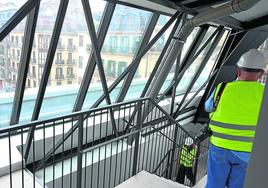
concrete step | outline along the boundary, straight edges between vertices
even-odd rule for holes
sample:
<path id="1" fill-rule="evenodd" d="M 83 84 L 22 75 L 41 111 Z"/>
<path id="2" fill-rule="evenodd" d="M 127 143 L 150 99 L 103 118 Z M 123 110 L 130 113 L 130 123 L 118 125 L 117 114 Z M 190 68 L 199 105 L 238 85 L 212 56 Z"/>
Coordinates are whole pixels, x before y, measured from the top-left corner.
<path id="1" fill-rule="evenodd" d="M 124 182 L 116 187 L 117 188 L 186 188 L 188 187 L 177 183 L 170 180 L 165 179 L 149 173 L 145 171 L 141 171 L 141 172 Z"/>
<path id="2" fill-rule="evenodd" d="M 207 180 L 207 176 L 205 176 L 192 188 L 204 188 L 206 185 Z"/>

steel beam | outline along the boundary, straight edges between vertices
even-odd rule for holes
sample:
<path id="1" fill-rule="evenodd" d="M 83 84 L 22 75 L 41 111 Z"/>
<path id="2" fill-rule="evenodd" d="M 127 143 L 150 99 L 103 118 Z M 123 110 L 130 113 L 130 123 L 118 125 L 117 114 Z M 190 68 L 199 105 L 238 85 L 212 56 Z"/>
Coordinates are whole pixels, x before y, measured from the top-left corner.
<path id="1" fill-rule="evenodd" d="M 108 90 L 109 94 L 122 80 L 129 72 L 132 68 L 138 61 L 137 61 L 138 59 L 143 57 L 148 51 L 155 43 L 161 36 L 161 35 L 166 31 L 162 29 L 167 25 L 170 25 L 177 19 L 177 17 L 181 15 L 178 11 L 177 13 L 173 15 L 171 19 L 166 24 L 156 35 L 148 44 L 145 48 L 140 51 L 140 53 L 138 53 L 136 59 L 135 58 L 132 62 L 126 69 L 114 82 L 109 88 Z M 91 107 L 91 108 L 95 108 L 96 107 L 105 99 L 105 95 L 102 95 Z M 170 26 L 166 27 L 168 28 Z"/>
<path id="2" fill-rule="evenodd" d="M 170 114 L 173 114 L 174 108 L 175 99 L 176 95 L 176 87 L 174 87 L 172 88 L 171 101 Z M 182 57 L 181 54 L 182 56 L 181 52 L 180 52 L 177 57 L 175 71 L 174 78 L 177 78 L 179 72 L 176 70 L 179 70 L 181 63 L 181 59 Z M 187 19 L 187 15 L 184 15 L 182 19 L 182 25 L 184 25 L 186 23 Z"/>
<path id="3" fill-rule="evenodd" d="M 98 40 L 103 43 L 105 39 L 105 38 L 113 12 L 115 7 L 115 3 L 109 2 L 106 7 L 105 10 L 104 16 L 99 30 L 99 36 Z M 80 125 L 77 123 L 75 124 L 74 124 L 73 128 L 67 131 L 64 136 L 64 139 L 60 139 L 55 145 L 55 147 L 49 150 L 46 154 L 44 158 L 36 165 L 36 169 L 38 169 L 43 166 L 43 165 L 62 144 L 64 142 L 69 138 L 78 127 Z M 78 94 L 78 98 L 83 96 L 84 96 L 83 102 L 84 100 L 87 92 L 87 88 L 90 86 L 85 86 L 85 84 L 90 84 L 90 82 L 92 75 L 90 76 L 92 70 L 90 66 L 91 65 L 93 64 L 95 68 L 96 62 L 93 56 L 93 51 L 90 55 L 90 65 L 89 63 L 86 69 L 86 72 L 83 79 L 82 85 Z M 75 108 L 77 111 L 81 110 L 83 103 L 82 101 L 77 102 L 77 98 Z M 84 94 L 81 93 L 83 92 Z"/>
<path id="4" fill-rule="evenodd" d="M 83 78 L 77 97 L 75 103 L 73 110 L 73 112 L 79 111 L 82 109 L 84 101 L 86 97 L 87 92 L 90 85 L 94 71 L 96 66 L 96 62 L 93 56 L 94 56 L 93 53 L 95 52 L 92 51 L 88 60 L 88 62 Z M 101 49 L 104 43 L 107 32 L 116 6 L 115 2 L 108 2 L 104 11 L 104 15 L 102 19 L 101 23 L 98 30 L 98 42 L 100 49 Z"/>
<path id="5" fill-rule="evenodd" d="M 64 142 L 73 134 L 73 130 L 74 132 L 78 127 L 79 126 L 77 122 L 73 127 L 71 131 L 70 129 L 66 134 L 65 132 L 64 139 L 60 139 L 55 145 L 54 149 L 49 150 L 46 154 L 44 158 L 36 165 L 36 169 L 38 169 L 43 166 L 44 163 L 53 155 L 54 151 L 56 151 L 62 144 Z M 146 51 L 148 47 L 146 47 L 146 49 L 139 53 L 138 56 L 142 56 L 148 51 Z M 180 19 L 178 19 L 173 29 L 173 30 L 177 27 Z M 109 87 L 111 88 L 108 89 L 112 89 L 108 91 L 111 92 L 112 90 L 113 89 L 118 85 L 114 84 L 114 88 Z M 126 69 L 123 74 L 125 73 L 125 75 L 128 73 Z M 132 67 L 130 64 L 129 69 Z M 153 42 L 151 45 L 151 46 L 154 44 Z M 151 41 L 148 45 L 150 45 Z M 118 84 L 120 81 L 117 83 Z M 88 117 L 83 117 L 86 118 Z"/>
<path id="6" fill-rule="evenodd" d="M 231 51 L 234 44 L 235 39 L 236 35 L 236 31 L 235 30 L 231 30 L 233 31 L 229 32 L 228 36 L 227 36 L 223 46 L 216 64 L 214 69 L 218 69 L 220 70 L 226 59 Z M 206 122 L 209 120 L 208 113 L 204 111 L 204 104 L 208 96 L 210 96 L 211 92 L 215 89 L 212 86 L 217 76 L 217 73 L 208 83 L 207 87 L 205 91 L 197 108 L 197 110 L 195 114 L 195 118 L 194 122 L 200 121 L 199 120 L 200 116 L 202 116 L 201 118 L 203 119 L 202 122 Z M 220 72 L 219 70 L 218 73 Z M 240 32 L 239 34 L 241 34 Z M 204 117 L 205 116 L 207 117 Z"/>
<path id="7" fill-rule="evenodd" d="M 207 64 L 211 56 L 218 44 L 224 33 L 224 28 L 223 26 L 219 26 L 219 30 L 213 42 L 209 48 L 208 52 L 207 53 L 202 61 L 198 70 L 193 77 L 182 99 L 173 117 L 175 118 L 179 116 L 180 115 L 179 113 L 180 109 L 189 93 L 199 77 L 203 70 Z"/>
<path id="8" fill-rule="evenodd" d="M 92 14 L 90 6 L 89 1 L 85 0 L 81 0 L 82 2 L 84 12 L 90 37 L 91 39 L 93 50 L 95 59 L 98 69 L 101 81 L 101 82 L 107 105 L 110 105 L 111 103 L 110 94 L 109 96 L 107 81 L 106 83 L 106 79 L 101 57 L 99 43 L 98 45 L 97 37 L 94 25 Z M 111 121 L 114 133 L 116 134 L 118 133 L 115 120 L 114 117 L 113 111 L 110 107 L 109 112 Z"/>
<path id="9" fill-rule="evenodd" d="M 15 95 L 12 110 L 10 122 L 10 125 L 18 124 L 20 115 L 23 99 L 24 93 L 27 77 L 28 70 L 31 57 L 32 46 L 33 44 L 36 27 L 40 3 L 38 3 L 35 8 L 31 11 L 27 18 L 26 27 L 24 34 L 24 39 L 23 43 L 19 69 L 17 82 L 16 85 Z"/>
<path id="10" fill-rule="evenodd" d="M 170 45 L 174 35 L 178 28 L 179 24 L 181 21 L 181 17 L 179 18 L 178 18 L 168 38 L 161 52 L 160 56 L 159 56 L 152 72 L 146 84 L 140 97 L 141 98 L 145 96 L 146 92 L 147 92 L 152 80 L 153 80 L 154 77 L 160 64 L 165 56 L 166 52 Z"/>
<path id="11" fill-rule="evenodd" d="M 16 12 L 0 29 L 0 42 L 18 25 L 25 16 L 29 14 L 32 10 L 33 9 L 37 6 L 40 1 L 41 0 L 29 0 L 17 11 Z"/>
<path id="12" fill-rule="evenodd" d="M 218 30 L 216 30 L 206 41 L 202 46 L 194 55 L 189 61 L 189 63 L 185 65 L 178 75 L 177 80 L 173 81 L 167 89 L 162 93 L 161 98 L 160 96 L 157 100 L 159 101 L 162 100 L 165 95 L 170 91 L 175 84 L 176 82 L 176 85 L 177 83 L 176 88 L 182 78 L 185 72 L 194 61 L 200 54 L 208 44 L 215 36 L 217 34 Z"/>
<path id="13" fill-rule="evenodd" d="M 252 152 L 251 153 L 250 158 L 244 183 L 244 188 L 261 187 L 266 187 L 267 185 L 267 173 L 268 165 L 267 160 L 268 156 L 267 145 L 267 139 L 268 125 L 267 127 L 268 119 L 267 113 L 268 109 L 268 79 L 266 79 L 266 81 L 265 88 L 260 111 L 257 125 L 255 133 L 255 135 Z"/>
<path id="14" fill-rule="evenodd" d="M 178 27 L 181 21 L 182 17 L 179 17 L 176 22 L 166 42 L 162 51 L 161 52 L 160 56 L 159 56 L 157 61 L 151 74 L 144 88 L 140 97 L 141 98 L 143 98 L 148 90 L 149 87 L 159 67 L 159 66 L 164 58 L 168 53 L 167 54 L 167 50 L 170 46 L 175 33 L 178 31 Z M 125 132 L 129 131 L 129 129 L 137 111 L 137 108 L 135 108 L 133 112 L 125 129 Z"/>
<path id="15" fill-rule="evenodd" d="M 116 103 L 121 102 L 123 101 L 131 84 L 137 70 L 139 66 L 141 59 L 142 58 L 138 59 L 137 58 L 137 63 L 132 68 L 125 79 L 123 84 L 119 92 L 118 97 L 116 100 Z M 136 55 L 135 53 L 134 59 L 136 59 L 137 54 L 147 45 L 153 32 L 158 20 L 160 15 L 158 13 L 154 13 L 152 16 L 144 34 L 140 45 L 138 49 Z"/>
<path id="16" fill-rule="evenodd" d="M 212 78 L 218 73 L 219 69 L 216 69 L 208 78 L 200 87 L 195 93 L 185 104 L 186 105 L 183 105 L 181 109 L 178 113 L 179 114 L 181 114 L 188 106 L 193 100 L 203 89 L 207 84 L 211 79 Z"/>
<path id="17" fill-rule="evenodd" d="M 176 78 L 178 77 L 180 73 L 184 68 L 187 64 L 191 63 L 190 61 L 194 56 L 204 38 L 209 28 L 208 24 L 203 26 L 202 25 L 196 36 L 194 40 L 192 41 L 191 45 L 186 53 L 186 54 L 183 60 L 180 64 L 176 69 L 175 75 L 172 83 L 171 82 L 172 86 L 173 87 L 169 86 L 164 93 L 171 93 L 171 91 L 175 89 L 175 92 L 179 81 L 181 81 Z M 173 82 L 175 84 L 172 84 Z"/>
<path id="18" fill-rule="evenodd" d="M 253 20 L 249 22 L 242 23 L 242 25 L 245 29 L 249 30 L 257 28 L 255 29 L 263 29 L 260 27 L 267 25 L 268 23 L 268 14 L 263 16 Z M 264 30 L 266 30 L 265 28 Z"/>
<path id="19" fill-rule="evenodd" d="M 52 36 L 50 45 L 49 47 L 45 65 L 44 70 L 40 84 L 34 109 L 32 117 L 32 121 L 36 120 L 38 119 L 45 92 L 53 61 L 57 46 L 61 31 L 64 19 L 69 1 L 70 0 L 61 0 L 59 7 L 57 16 Z M 25 152 L 25 161 L 27 162 L 28 157 L 35 129 L 35 127 L 31 127 L 27 136 Z"/>

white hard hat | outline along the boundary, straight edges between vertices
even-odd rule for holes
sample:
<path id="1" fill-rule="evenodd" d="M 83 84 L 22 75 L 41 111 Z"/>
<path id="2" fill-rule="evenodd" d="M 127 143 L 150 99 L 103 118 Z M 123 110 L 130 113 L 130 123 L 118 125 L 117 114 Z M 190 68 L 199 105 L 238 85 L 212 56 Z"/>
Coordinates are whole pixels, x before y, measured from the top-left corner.
<path id="1" fill-rule="evenodd" d="M 193 139 L 191 137 L 187 137 L 185 140 L 185 145 L 187 146 L 191 146 L 193 143 Z"/>
<path id="2" fill-rule="evenodd" d="M 242 55 L 237 63 L 238 67 L 252 69 L 260 69 L 265 70 L 266 67 L 265 60 L 263 53 L 256 49 L 252 49 Z"/>

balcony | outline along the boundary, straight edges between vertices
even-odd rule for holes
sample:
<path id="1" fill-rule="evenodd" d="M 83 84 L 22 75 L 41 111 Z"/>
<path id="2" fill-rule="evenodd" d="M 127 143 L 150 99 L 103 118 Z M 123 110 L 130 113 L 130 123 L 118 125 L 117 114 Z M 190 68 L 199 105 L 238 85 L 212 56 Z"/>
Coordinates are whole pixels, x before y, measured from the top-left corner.
<path id="1" fill-rule="evenodd" d="M 65 45 L 64 45 L 60 43 L 57 45 L 57 50 L 64 50 L 65 49 Z"/>
<path id="2" fill-rule="evenodd" d="M 130 48 L 132 47 L 127 48 L 119 47 L 103 46 L 102 48 L 102 52 L 105 53 L 113 54 L 124 55 L 134 54 L 136 52 L 137 48 Z"/>
<path id="3" fill-rule="evenodd" d="M 10 47 L 13 48 L 18 48 L 19 47 L 19 43 L 17 42 L 10 42 Z"/>
<path id="4" fill-rule="evenodd" d="M 16 67 L 12 66 L 11 68 L 10 66 L 10 71 L 15 72 L 17 72 L 18 69 Z"/>
<path id="5" fill-rule="evenodd" d="M 37 74 L 35 73 L 30 73 L 29 76 L 33 78 L 37 78 Z"/>
<path id="6" fill-rule="evenodd" d="M 67 59 L 66 64 L 71 65 L 75 64 L 76 62 L 76 60 L 72 59 Z"/>
<path id="7" fill-rule="evenodd" d="M 75 45 L 67 45 L 67 50 L 70 51 L 75 51 L 77 49 Z"/>
<path id="8" fill-rule="evenodd" d="M 31 62 L 30 60 L 31 63 L 36 64 L 37 63 L 37 59 L 35 58 L 31 58 Z"/>
<path id="9" fill-rule="evenodd" d="M 66 78 L 69 79 L 75 79 L 75 74 L 66 74 Z"/>
<path id="10" fill-rule="evenodd" d="M 92 45 L 91 44 L 87 44 L 86 47 L 86 51 L 88 52 L 92 51 Z"/>
<path id="11" fill-rule="evenodd" d="M 5 61 L 4 60 L 0 60 L 0 66 L 4 67 L 5 65 Z"/>
<path id="12" fill-rule="evenodd" d="M 56 59 L 55 64 L 60 65 L 66 64 L 65 63 L 65 61 L 60 59 Z"/>
<path id="13" fill-rule="evenodd" d="M 64 79 L 64 74 L 56 74 L 55 77 L 55 79 Z"/>

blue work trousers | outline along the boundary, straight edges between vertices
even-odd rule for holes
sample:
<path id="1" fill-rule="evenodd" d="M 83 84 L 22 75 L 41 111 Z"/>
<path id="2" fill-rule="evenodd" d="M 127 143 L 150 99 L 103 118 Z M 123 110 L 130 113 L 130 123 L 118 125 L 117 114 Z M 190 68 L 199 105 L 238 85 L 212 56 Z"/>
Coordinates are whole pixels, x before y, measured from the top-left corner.
<path id="1" fill-rule="evenodd" d="M 209 152 L 208 157 L 208 166 L 207 183 L 206 188 L 243 188 L 244 179 L 246 174 L 247 165 L 248 163 L 240 158 L 236 155 L 230 150 L 223 149 L 210 144 Z"/>

